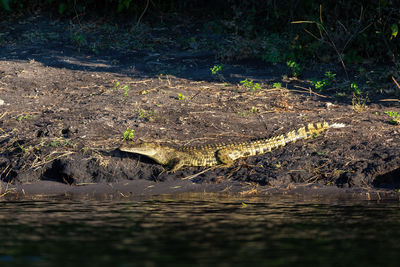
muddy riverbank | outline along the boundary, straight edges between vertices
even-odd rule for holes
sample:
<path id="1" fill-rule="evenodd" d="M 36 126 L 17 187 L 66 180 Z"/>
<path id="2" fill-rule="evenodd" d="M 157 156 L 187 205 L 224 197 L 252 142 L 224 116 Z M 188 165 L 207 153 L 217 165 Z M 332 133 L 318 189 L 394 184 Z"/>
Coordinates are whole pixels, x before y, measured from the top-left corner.
<path id="1" fill-rule="evenodd" d="M 253 61 L 224 63 L 221 71 L 213 75 L 210 69 L 221 64 L 210 50 L 181 46 L 177 41 L 179 34 L 185 34 L 176 29 L 154 29 L 146 31 L 152 42 L 158 44 L 151 47 L 126 49 L 110 46 L 100 49 L 90 49 L 89 45 L 77 45 L 77 40 L 70 36 L 76 26 L 64 21 L 54 21 L 38 16 L 13 22 L 1 20 L 0 65 L 0 174 L 4 186 L 27 186 L 25 191 L 31 190 L 33 184 L 45 181 L 57 182 L 63 187 L 74 187 L 73 191 L 79 191 L 79 185 L 91 183 L 126 183 L 143 189 L 152 184 L 159 186 L 164 183 L 166 188 L 177 186 L 197 191 L 219 192 L 230 186 L 243 188 L 232 191 L 243 192 L 254 186 L 260 192 L 302 184 L 326 188 L 360 190 L 364 193 L 385 190 L 392 196 L 400 186 L 400 128 L 390 123 L 386 111 L 400 112 L 400 106 L 393 94 L 373 93 L 352 97 L 351 93 L 340 93 L 338 83 L 343 72 L 339 64 L 306 66 L 301 78 L 291 78 L 285 65 Z M 345 123 L 345 128 L 331 129 L 312 139 L 297 142 L 263 155 L 239 161 L 231 168 L 217 168 L 198 175 L 205 168 L 187 168 L 169 174 L 159 165 L 149 159 L 117 150 L 127 128 L 134 130 L 134 137 L 176 146 L 209 144 L 219 142 L 242 141 L 278 135 L 301 127 L 308 123 L 321 121 Z M 337 74 L 337 83 L 333 83 L 328 91 L 316 92 L 309 81 L 313 77 L 322 77 L 327 70 Z M 87 43 L 99 36 L 101 26 L 88 26 Z M 158 192 L 170 193 L 174 190 L 164 190 Z M 119 189 L 124 194 L 130 191 Z M 391 93 L 397 88 L 393 84 Z"/>

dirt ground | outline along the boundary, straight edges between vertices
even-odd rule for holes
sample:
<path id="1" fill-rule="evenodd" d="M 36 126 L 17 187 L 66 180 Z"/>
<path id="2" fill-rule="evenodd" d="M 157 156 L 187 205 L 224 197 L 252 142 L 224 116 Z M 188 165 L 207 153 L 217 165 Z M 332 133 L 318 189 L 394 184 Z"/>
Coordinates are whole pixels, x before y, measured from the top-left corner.
<path id="1" fill-rule="evenodd" d="M 165 172 L 163 167 L 144 157 L 118 151 L 126 128 L 133 129 L 135 138 L 178 146 L 249 140 L 281 134 L 301 127 L 310 122 L 328 121 L 347 124 L 345 128 L 331 129 L 314 138 L 287 145 L 270 153 L 238 161 L 234 166 L 207 171 L 190 179 L 193 184 L 241 183 L 247 191 L 249 185 L 261 191 L 267 188 L 287 187 L 292 184 L 313 184 L 343 188 L 361 188 L 365 190 L 398 190 L 400 186 L 400 127 L 390 124 L 386 111 L 400 112 L 400 103 L 393 94 L 370 94 L 367 102 L 366 97 L 352 98 L 351 94 L 339 95 L 334 85 L 329 89 L 317 93 L 308 81 L 312 77 L 322 77 L 327 70 L 337 73 L 339 81 L 344 74 L 340 64 L 307 65 L 301 78 L 290 78 L 285 64 L 275 65 L 255 60 L 226 63 L 216 76 L 209 69 L 220 63 L 213 51 L 177 40 L 182 36 L 189 39 L 196 25 L 144 29 L 145 34 L 137 37 L 139 41 L 147 40 L 149 44 L 130 47 L 121 29 L 109 32 L 96 23 L 80 25 L 73 24 L 69 21 L 52 20 L 43 16 L 32 16 L 14 21 L 0 21 L 0 173 L 2 182 L 10 184 L 27 184 L 43 181 L 53 181 L 74 185 L 121 182 L 129 180 L 147 180 L 159 183 L 184 180 L 201 172 L 204 168 L 191 167 L 172 173 Z M 246 79 L 258 83 L 261 88 L 248 88 L 240 82 Z M 84 29 L 85 39 L 75 32 L 77 28 Z M 97 37 L 103 45 L 94 47 Z M 282 89 L 272 85 L 278 82 L 282 83 Z"/>

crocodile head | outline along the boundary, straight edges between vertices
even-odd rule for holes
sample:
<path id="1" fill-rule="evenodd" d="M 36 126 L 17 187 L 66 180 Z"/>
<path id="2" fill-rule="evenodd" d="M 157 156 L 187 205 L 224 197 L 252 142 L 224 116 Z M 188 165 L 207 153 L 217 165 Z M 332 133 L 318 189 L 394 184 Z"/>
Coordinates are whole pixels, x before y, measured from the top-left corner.
<path id="1" fill-rule="evenodd" d="M 167 146 L 163 146 L 155 143 L 150 143 L 144 142 L 138 143 L 130 142 L 126 142 L 120 146 L 119 150 L 126 152 L 138 154 L 146 156 L 152 159 L 160 164 L 165 165 L 169 164 L 176 156 L 177 151 L 173 148 Z"/>

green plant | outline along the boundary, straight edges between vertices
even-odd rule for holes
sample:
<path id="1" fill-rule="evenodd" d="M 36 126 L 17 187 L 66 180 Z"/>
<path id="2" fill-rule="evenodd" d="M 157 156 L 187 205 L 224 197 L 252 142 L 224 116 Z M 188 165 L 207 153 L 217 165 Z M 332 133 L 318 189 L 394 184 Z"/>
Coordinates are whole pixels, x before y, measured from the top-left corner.
<path id="1" fill-rule="evenodd" d="M 127 128 L 123 135 L 123 139 L 127 141 L 133 140 L 134 136 L 134 130 L 132 129 Z"/>
<path id="2" fill-rule="evenodd" d="M 315 88 L 316 89 L 320 91 L 325 87 L 331 85 L 334 80 L 335 80 L 336 74 L 329 71 L 326 71 L 324 77 L 324 79 L 320 80 L 311 80 L 311 84 L 313 84 Z"/>
<path id="3" fill-rule="evenodd" d="M 253 83 L 253 82 L 247 79 L 240 81 L 241 84 L 248 89 L 250 89 L 252 87 Z"/>
<path id="4" fill-rule="evenodd" d="M 361 92 L 359 88 L 358 84 L 354 83 L 351 83 L 350 88 L 353 93 L 353 94 L 358 95 L 360 95 Z"/>
<path id="5" fill-rule="evenodd" d="M 124 90 L 124 95 L 125 97 L 129 95 L 128 94 L 130 89 L 129 85 L 125 85 L 121 86 L 120 82 L 116 81 L 115 83 L 114 81 L 113 89 L 120 89 Z"/>
<path id="6" fill-rule="evenodd" d="M 361 93 L 357 94 L 354 92 L 353 93 L 352 102 L 353 110 L 359 113 L 363 112 L 367 107 L 367 102 L 369 101 L 368 94 L 365 95 L 365 96 L 362 94 Z"/>
<path id="7" fill-rule="evenodd" d="M 273 88 L 278 89 L 282 88 L 282 83 L 278 82 L 274 82 L 276 83 L 273 83 Z"/>
<path id="8" fill-rule="evenodd" d="M 259 111 L 257 107 L 252 106 L 250 110 L 252 113 L 258 113 Z"/>
<path id="9" fill-rule="evenodd" d="M 396 38 L 398 34 L 399 28 L 397 24 L 395 23 L 391 25 L 391 35 L 389 39 L 391 42 L 391 40 Z"/>
<path id="10" fill-rule="evenodd" d="M 391 111 L 386 111 L 385 114 L 387 114 L 390 118 L 391 116 L 391 121 L 390 119 L 389 123 L 395 125 L 400 125 L 400 113 Z"/>
<path id="11" fill-rule="evenodd" d="M 238 114 L 239 116 L 244 117 L 248 116 L 250 114 L 246 111 L 240 112 L 239 110 Z"/>
<path id="12" fill-rule="evenodd" d="M 156 114 L 156 112 L 152 110 L 147 111 L 143 109 L 139 109 L 135 111 L 138 113 L 139 117 L 140 118 L 144 118 L 150 121 L 154 121 Z"/>
<path id="13" fill-rule="evenodd" d="M 336 75 L 337 74 L 330 72 L 332 71 L 326 71 L 325 73 L 325 77 L 326 79 L 331 81 L 335 79 Z"/>
<path id="14" fill-rule="evenodd" d="M 261 87 L 259 83 L 254 83 L 254 85 L 252 89 L 250 90 L 254 91 L 257 90 L 261 90 Z"/>
<path id="15" fill-rule="evenodd" d="M 211 68 L 210 68 L 212 75 L 216 75 L 217 74 L 221 71 L 222 71 L 223 66 L 222 64 L 218 64 L 216 65 L 215 65 Z"/>
<path id="16" fill-rule="evenodd" d="M 179 100 L 183 101 L 185 98 L 185 96 L 183 94 L 179 93 L 178 96 L 178 100 Z"/>
<path id="17" fill-rule="evenodd" d="M 49 143 L 48 142 L 48 146 L 55 147 L 65 146 L 69 146 L 71 145 L 69 141 L 64 139 L 62 138 L 64 137 L 60 137 L 55 140 L 54 140 Z"/>
<path id="18" fill-rule="evenodd" d="M 28 147 L 26 147 L 22 145 L 18 142 L 17 142 L 13 145 L 16 146 L 24 153 L 24 154 L 33 150 L 33 148 L 30 144 Z"/>
<path id="19" fill-rule="evenodd" d="M 142 118 L 147 116 L 147 114 L 145 110 L 141 109 L 137 111 L 139 115 L 139 118 Z"/>
<path id="20" fill-rule="evenodd" d="M 258 90 L 262 89 L 261 88 L 260 84 L 258 83 L 254 83 L 253 80 L 250 80 L 246 79 L 239 82 L 243 85 L 243 86 L 249 90 L 253 91 Z"/>
<path id="21" fill-rule="evenodd" d="M 301 75 L 302 68 L 301 68 L 299 64 L 294 61 L 290 60 L 286 62 L 286 63 L 290 70 L 292 76 L 297 77 Z"/>
<path id="22" fill-rule="evenodd" d="M 312 80 L 311 83 L 312 84 L 314 85 L 315 89 L 319 90 L 319 91 L 323 89 L 324 87 L 328 85 L 327 81 L 325 80 Z"/>
<path id="23" fill-rule="evenodd" d="M 124 96 L 128 96 L 128 93 L 130 89 L 129 85 L 125 85 L 121 88 L 124 90 Z"/>
<path id="24" fill-rule="evenodd" d="M 26 115 L 21 115 L 16 117 L 16 120 L 20 122 L 20 121 L 33 118 L 34 116 L 35 115 L 24 114 Z"/>
<path id="25" fill-rule="evenodd" d="M 72 37 L 73 42 L 77 45 L 78 49 L 79 52 L 80 50 L 80 48 L 87 43 L 87 42 L 84 36 L 81 34 L 77 32 L 75 32 Z"/>

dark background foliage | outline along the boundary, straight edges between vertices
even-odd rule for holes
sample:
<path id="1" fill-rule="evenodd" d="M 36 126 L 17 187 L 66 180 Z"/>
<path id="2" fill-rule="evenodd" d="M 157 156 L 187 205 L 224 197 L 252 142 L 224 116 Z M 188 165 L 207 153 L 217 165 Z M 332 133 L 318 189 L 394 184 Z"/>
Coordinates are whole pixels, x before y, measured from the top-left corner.
<path id="1" fill-rule="evenodd" d="M 0 0 L 0 11 L 3 18 L 27 15 L 39 12 L 46 12 L 57 18 L 72 18 L 78 15 L 89 19 L 94 17 L 108 20 L 144 22 L 151 24 L 165 22 L 167 18 L 182 18 L 207 21 L 204 28 L 211 32 L 235 34 L 239 40 L 257 40 L 251 55 L 259 56 L 267 61 L 276 62 L 284 61 L 293 57 L 297 60 L 308 59 L 331 60 L 325 55 L 330 55 L 336 59 L 342 60 L 348 63 L 359 63 L 367 59 L 376 62 L 390 62 L 398 65 L 400 49 L 398 30 L 400 23 L 400 6 L 397 1 L 385 0 L 371 1 L 339 0 L 317 1 L 307 0 L 269 1 L 209 0 L 205 1 L 191 0 L 105 0 L 101 1 L 89 0 L 82 1 L 76 0 Z M 280 51 L 270 51 L 271 45 Z"/>

